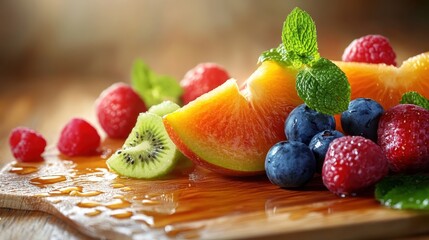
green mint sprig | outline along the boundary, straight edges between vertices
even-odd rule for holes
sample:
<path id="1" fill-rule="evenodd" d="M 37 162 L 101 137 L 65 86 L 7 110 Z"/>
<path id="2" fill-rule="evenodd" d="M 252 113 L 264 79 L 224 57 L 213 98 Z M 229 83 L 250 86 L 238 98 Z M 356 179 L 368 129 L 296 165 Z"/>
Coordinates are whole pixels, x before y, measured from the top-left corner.
<path id="1" fill-rule="evenodd" d="M 278 62 L 283 65 L 297 69 L 299 71 L 297 76 L 296 89 L 299 97 L 305 102 L 307 106 L 319 112 L 332 115 L 343 112 L 347 109 L 351 94 L 350 85 L 344 72 L 328 59 L 321 58 L 318 50 L 316 28 L 315 24 L 309 14 L 299 8 L 295 8 L 287 17 L 283 25 L 282 36 L 282 43 L 279 47 L 271 49 L 262 53 L 258 61 L 261 62 L 269 60 Z"/>
<path id="2" fill-rule="evenodd" d="M 375 198 L 382 204 L 388 207 L 396 209 L 408 209 L 425 210 L 429 210 L 429 175 L 395 175 L 386 177 L 378 183 L 376 185 L 375 194 Z"/>
<path id="3" fill-rule="evenodd" d="M 266 51 L 261 54 L 258 60 L 259 63 L 269 60 L 277 62 L 288 66 L 292 64 L 286 56 L 286 52 L 285 48 L 283 44 L 281 44 L 276 48 L 274 48 Z"/>
<path id="4" fill-rule="evenodd" d="M 429 110 L 429 100 L 417 92 L 413 92 L 408 92 L 403 94 L 401 99 L 400 102 L 402 104 L 412 104 L 417 105 Z"/>
<path id="5" fill-rule="evenodd" d="M 183 92 L 183 90 L 177 81 L 173 77 L 159 75 L 154 72 L 141 60 L 137 59 L 134 63 L 132 68 L 131 79 L 131 84 L 134 90 L 138 93 L 145 103 L 148 108 L 152 106 L 160 103 L 167 100 L 174 102 L 180 105 L 180 97 Z"/>
<path id="6" fill-rule="evenodd" d="M 310 108 L 313 108 L 317 111 L 327 114 L 335 114 L 347 110 L 350 99 L 350 86 L 345 75 L 334 63 L 329 60 L 324 58 L 321 58 L 314 63 L 313 63 L 311 67 L 306 67 L 298 72 L 296 83 L 296 86 L 298 94 Z"/>
<path id="7" fill-rule="evenodd" d="M 286 54 L 287 58 L 291 60 L 296 67 L 302 64 L 310 64 L 316 62 L 320 57 L 318 51 L 317 38 L 316 27 L 314 22 L 308 13 L 296 7 L 287 17 L 283 25 L 282 38 L 282 42 L 286 50 Z"/>

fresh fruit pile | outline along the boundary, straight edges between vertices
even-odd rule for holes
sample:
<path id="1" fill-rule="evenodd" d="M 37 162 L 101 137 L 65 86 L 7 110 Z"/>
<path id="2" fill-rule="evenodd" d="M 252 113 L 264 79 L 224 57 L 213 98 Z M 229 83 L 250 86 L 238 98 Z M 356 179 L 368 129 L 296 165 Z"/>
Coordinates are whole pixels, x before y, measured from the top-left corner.
<path id="1" fill-rule="evenodd" d="M 123 146 L 112 154 L 106 164 L 118 174 L 129 177 L 149 179 L 162 177 L 170 172 L 185 155 L 198 165 L 222 174 L 236 176 L 266 174 L 271 182 L 283 188 L 301 187 L 319 173 L 327 189 L 340 196 L 354 195 L 371 187 L 381 180 L 382 189 L 377 189 L 376 195 L 383 199 L 395 190 L 396 185 L 413 181 L 392 181 L 386 177 L 390 173 L 411 173 L 429 170 L 429 53 L 423 53 L 404 62 L 400 67 L 396 67 L 396 55 L 387 38 L 380 35 L 368 35 L 354 41 L 345 49 L 342 61 L 334 62 L 319 56 L 315 25 L 309 14 L 296 7 L 288 16 L 283 26 L 281 44 L 261 54 L 258 67 L 241 88 L 224 68 L 214 63 L 202 63 L 188 71 L 180 83 L 172 78 L 154 73 L 141 60 L 137 60 L 132 69 L 131 85 L 117 83 L 103 91 L 96 102 L 96 114 L 100 125 L 108 137 L 125 139 Z M 57 147 L 62 154 L 69 156 L 79 156 L 99 153 L 100 137 L 95 128 L 84 119 L 74 118 L 62 129 Z M 44 137 L 29 128 L 16 128 L 11 133 L 9 142 L 13 154 L 18 161 L 40 161 L 46 145 Z M 180 107 L 180 100 L 186 105 Z"/>
<path id="2" fill-rule="evenodd" d="M 297 107 L 291 112 L 285 122 L 285 133 L 287 140 L 275 144 L 268 152 L 265 162 L 266 173 L 271 182 L 283 188 L 300 187 L 311 180 L 316 172 L 320 172 L 324 185 L 332 192 L 341 196 L 347 196 L 354 195 L 373 186 L 389 174 L 389 170 L 393 173 L 411 173 L 429 171 L 429 111 L 423 108 L 429 106 L 429 101 L 415 90 L 427 93 L 429 89 L 429 82 L 424 80 L 428 76 L 426 59 L 429 54 L 424 54 L 406 61 L 400 68 L 396 68 L 396 56 L 387 38 L 380 35 L 368 35 L 353 41 L 345 50 L 343 57 L 343 62 L 337 62 L 338 66 L 345 71 L 351 86 L 353 100 L 349 102 L 347 110 L 343 111 L 336 119 L 340 119 L 341 123 L 336 123 L 334 116 L 325 114 L 317 111 L 304 104 Z M 372 71 L 364 71 L 363 67 L 380 70 L 375 81 L 370 84 L 363 85 L 374 79 L 360 81 Z M 396 74 L 388 75 L 381 70 L 387 68 L 396 70 Z M 377 92 L 379 102 L 363 96 L 371 96 Z M 411 78 L 401 81 L 404 77 L 401 71 L 407 72 Z M 335 130 L 336 124 L 340 126 L 345 135 Z M 426 74 L 425 78 L 413 77 L 417 74 L 422 74 Z M 371 88 L 366 94 L 361 93 Z M 355 67 L 360 71 L 353 72 Z M 381 80 L 385 85 L 378 84 Z M 417 69 L 411 72 L 410 68 Z"/>
<path id="3" fill-rule="evenodd" d="M 117 151 L 109 160 L 107 164 L 121 175 L 139 178 L 153 178 L 167 173 L 171 170 L 182 155 L 168 137 L 162 122 L 162 116 L 179 108 L 179 105 L 164 99 L 171 98 L 178 101 L 177 91 L 181 93 L 181 88 L 177 82 L 169 84 L 173 80 L 169 77 L 159 76 L 150 71 L 139 59 L 133 67 L 133 86 L 120 82 L 114 84 L 103 91 L 96 101 L 96 116 L 101 127 L 110 138 L 127 138 L 122 149 Z M 93 125 L 81 118 L 72 118 L 61 130 L 59 139 L 56 146 L 60 153 L 68 157 L 87 156 L 101 153 L 100 149 L 101 137 Z M 29 162 L 44 161 L 42 156 L 47 143 L 42 135 L 29 128 L 17 127 L 11 131 L 9 139 L 10 148 L 15 158 L 22 162 Z M 154 104 L 148 113 L 144 113 L 148 107 L 143 98 Z M 151 83 L 150 87 L 146 87 L 143 91 L 139 91 L 143 85 Z M 139 95 L 140 92 L 144 98 Z"/>
<path id="4" fill-rule="evenodd" d="M 141 60 L 137 60 L 132 69 L 132 85 L 120 82 L 113 84 L 102 92 L 95 102 L 95 111 L 98 122 L 109 138 L 125 139 L 123 146 L 112 154 L 106 164 L 114 171 L 123 176 L 149 179 L 162 177 L 174 169 L 178 162 L 188 164 L 183 155 L 176 147 L 167 134 L 162 120 L 163 116 L 180 108 L 178 104 L 181 98 L 188 102 L 211 90 L 226 81 L 229 77 L 228 72 L 218 65 L 213 63 L 203 63 L 189 71 L 180 84 L 172 78 L 155 74 Z M 101 138 L 94 126 L 82 118 L 73 118 L 62 129 L 56 146 L 60 153 L 69 157 L 85 156 L 97 154 L 101 154 L 100 148 Z M 42 155 L 47 144 L 45 138 L 40 134 L 29 128 L 17 127 L 11 132 L 9 141 L 12 153 L 17 160 L 23 162 L 30 162 L 43 161 Z"/>
<path id="5" fill-rule="evenodd" d="M 344 196 L 354 195 L 372 186 L 388 174 L 388 170 L 395 173 L 413 173 L 429 170 L 429 110 L 413 104 L 400 104 L 385 111 L 374 100 L 359 98 L 350 102 L 349 109 L 342 113 L 341 117 L 346 136 L 334 129 L 335 123 L 332 116 L 319 113 L 309 108 L 304 104 L 294 109 L 286 120 L 285 125 L 285 133 L 288 139 L 274 145 L 268 152 L 265 163 L 266 173 L 271 182 L 282 187 L 301 187 L 311 179 L 317 171 L 315 166 L 321 167 L 321 173 L 323 182 L 328 189 L 337 195 Z"/>
<path id="6" fill-rule="evenodd" d="M 254 175 L 264 173 L 264 163 L 267 152 L 271 146 L 278 142 L 286 139 L 283 129 L 285 120 L 293 109 L 304 102 L 315 110 L 330 114 L 340 113 L 346 109 L 350 98 L 350 89 L 345 75 L 335 64 L 319 55 L 318 51 L 315 26 L 310 16 L 303 11 L 297 8 L 288 16 L 283 27 L 282 44 L 277 48 L 264 52 L 259 59 L 261 64 L 245 83 L 243 88 L 239 88 L 235 80 L 231 79 L 215 89 L 191 102 L 180 109 L 164 117 L 164 121 L 168 134 L 181 152 L 197 164 L 222 174 L 231 175 Z"/>

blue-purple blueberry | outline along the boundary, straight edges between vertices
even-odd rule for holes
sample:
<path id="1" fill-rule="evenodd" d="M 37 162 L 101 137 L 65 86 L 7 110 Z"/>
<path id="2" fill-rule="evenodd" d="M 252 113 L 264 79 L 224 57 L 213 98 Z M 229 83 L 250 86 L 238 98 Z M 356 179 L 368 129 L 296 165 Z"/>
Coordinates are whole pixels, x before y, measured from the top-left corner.
<path id="1" fill-rule="evenodd" d="M 383 107 L 377 102 L 371 99 L 367 98 L 357 98 L 357 99 L 350 101 L 348 109 L 341 114 L 341 125 L 344 131 L 347 135 L 360 136 L 370 139 L 375 142 L 377 142 L 377 135 L 378 123 L 380 118 L 384 111 Z"/>
<path id="2" fill-rule="evenodd" d="M 301 104 L 293 110 L 291 112 L 286 120 L 285 125 L 285 133 L 288 140 L 293 141 L 298 141 L 308 145 L 312 137 L 316 134 L 324 130 L 334 130 L 336 126 L 335 120 L 333 116 L 320 113 L 310 108 L 306 104 Z"/>
<path id="3" fill-rule="evenodd" d="M 316 172 L 321 173 L 321 169 L 322 169 L 326 153 L 330 143 L 335 139 L 343 136 L 345 135 L 340 132 L 335 130 L 326 130 L 314 135 L 309 144 L 309 148 L 313 153 L 315 157 L 317 163 L 317 167 Z"/>
<path id="4" fill-rule="evenodd" d="M 265 168 L 267 176 L 272 183 L 283 188 L 293 188 L 300 187 L 307 183 L 313 176 L 316 170 L 316 161 L 312 152 L 306 144 L 295 141 L 283 141 L 274 145 L 268 152 L 265 161 Z"/>

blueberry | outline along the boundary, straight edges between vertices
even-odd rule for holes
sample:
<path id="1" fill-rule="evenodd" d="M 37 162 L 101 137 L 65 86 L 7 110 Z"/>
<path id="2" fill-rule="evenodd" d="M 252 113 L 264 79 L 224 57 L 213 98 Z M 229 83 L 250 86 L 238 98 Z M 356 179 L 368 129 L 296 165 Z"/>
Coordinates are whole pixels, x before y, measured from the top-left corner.
<path id="1" fill-rule="evenodd" d="M 268 152 L 265 161 L 265 168 L 267 176 L 272 183 L 283 188 L 291 188 L 303 186 L 306 183 L 312 178 L 316 170 L 316 161 L 312 152 L 307 145 L 300 142 L 292 141 L 283 141 L 274 145 Z"/>
<path id="2" fill-rule="evenodd" d="M 373 140 L 375 143 L 377 140 L 377 135 L 378 123 L 381 115 L 383 114 L 384 110 L 382 106 L 374 100 L 367 98 L 358 98 L 351 101 L 347 110 L 341 114 L 341 125 L 344 131 L 347 135 L 362 136 L 369 139 Z"/>
<path id="3" fill-rule="evenodd" d="M 315 157 L 317 163 L 317 167 L 316 171 L 320 174 L 323 165 L 326 153 L 330 143 L 335 139 L 343 136 L 345 135 L 340 132 L 335 130 L 326 130 L 314 135 L 309 144 L 310 149 L 313 153 Z"/>
<path id="4" fill-rule="evenodd" d="M 308 145 L 312 137 L 316 134 L 324 130 L 334 130 L 336 126 L 334 117 L 329 115 L 323 114 L 311 109 L 307 106 L 304 103 L 293 109 L 286 120 L 285 125 L 285 133 L 288 140 L 293 141 L 298 141 L 304 143 Z"/>

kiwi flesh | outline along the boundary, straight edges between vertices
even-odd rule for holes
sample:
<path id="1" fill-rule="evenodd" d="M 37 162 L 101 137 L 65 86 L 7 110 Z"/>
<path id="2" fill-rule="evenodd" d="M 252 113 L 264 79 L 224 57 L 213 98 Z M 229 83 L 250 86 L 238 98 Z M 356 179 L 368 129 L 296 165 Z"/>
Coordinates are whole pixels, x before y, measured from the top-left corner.
<path id="1" fill-rule="evenodd" d="M 120 175 L 134 178 L 149 179 L 161 177 L 167 174 L 174 168 L 178 161 L 183 155 L 177 149 L 175 145 L 171 140 L 168 135 L 163 124 L 162 117 L 150 111 L 139 115 L 135 126 L 132 130 L 121 149 L 117 150 L 106 162 L 108 167 Z M 155 108 L 160 113 L 165 114 L 179 108 L 179 106 L 175 107 L 171 101 L 164 106 L 168 106 L 168 110 L 163 110 L 163 107 Z"/>
<path id="2" fill-rule="evenodd" d="M 149 112 L 154 113 L 162 117 L 165 115 L 173 112 L 180 108 L 181 107 L 177 104 L 173 102 L 169 101 L 164 101 L 156 105 L 151 106 L 148 111 Z"/>

